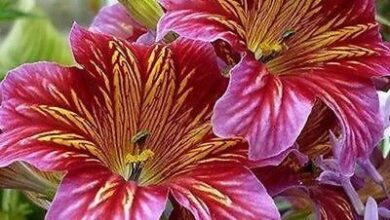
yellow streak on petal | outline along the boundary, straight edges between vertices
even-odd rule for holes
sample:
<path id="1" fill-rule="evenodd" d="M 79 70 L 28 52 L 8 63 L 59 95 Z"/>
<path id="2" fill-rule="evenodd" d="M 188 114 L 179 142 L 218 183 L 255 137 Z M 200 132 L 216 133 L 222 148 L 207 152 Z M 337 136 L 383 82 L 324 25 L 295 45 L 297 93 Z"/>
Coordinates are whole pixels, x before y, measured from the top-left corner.
<path id="1" fill-rule="evenodd" d="M 231 206 L 233 202 L 231 200 L 228 196 L 222 193 L 218 190 L 210 185 L 203 182 L 200 182 L 194 185 L 195 189 L 196 189 L 203 192 L 210 199 L 212 199 L 217 202 L 225 206 Z"/>
<path id="2" fill-rule="evenodd" d="M 124 219 L 130 219 L 130 213 L 131 207 L 133 203 L 134 199 L 134 193 L 130 188 L 126 188 L 126 193 L 124 197 L 123 198 L 122 202 L 124 214 Z"/>
<path id="3" fill-rule="evenodd" d="M 71 133 L 64 133 L 61 131 L 48 131 L 50 132 L 46 132 L 40 133 L 29 138 L 44 142 L 49 142 L 69 147 L 73 147 L 76 149 L 85 150 L 92 154 L 96 156 L 101 156 L 101 152 L 93 142 L 87 140 L 82 136 L 77 134 Z"/>
<path id="4" fill-rule="evenodd" d="M 107 200 L 114 195 L 116 187 L 119 185 L 119 182 L 117 182 L 107 181 L 103 187 L 98 190 L 100 191 L 97 192 L 95 197 L 93 201 L 89 206 L 88 209 L 96 208 L 98 205 Z"/>

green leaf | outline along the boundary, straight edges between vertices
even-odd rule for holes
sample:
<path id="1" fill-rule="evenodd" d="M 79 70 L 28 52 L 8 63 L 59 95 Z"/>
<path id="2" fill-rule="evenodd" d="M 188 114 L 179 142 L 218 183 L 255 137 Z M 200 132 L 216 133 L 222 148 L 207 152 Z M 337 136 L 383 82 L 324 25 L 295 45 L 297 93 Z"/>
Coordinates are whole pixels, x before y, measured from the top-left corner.
<path id="1" fill-rule="evenodd" d="M 66 38 L 59 33 L 48 19 L 44 18 L 32 18 L 28 19 L 23 19 L 17 20 L 7 36 L 0 46 L 0 79 L 4 76 L 5 72 L 12 68 L 24 63 L 29 63 L 39 61 L 54 61 L 65 65 L 73 63 L 73 61 Z"/>

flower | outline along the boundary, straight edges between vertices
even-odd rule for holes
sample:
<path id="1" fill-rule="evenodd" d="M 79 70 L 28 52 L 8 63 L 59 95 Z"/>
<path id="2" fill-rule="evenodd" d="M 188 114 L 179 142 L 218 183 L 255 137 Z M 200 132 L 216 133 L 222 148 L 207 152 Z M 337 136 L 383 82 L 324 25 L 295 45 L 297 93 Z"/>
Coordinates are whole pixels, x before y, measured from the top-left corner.
<path id="1" fill-rule="evenodd" d="M 382 43 L 375 17 L 374 0 L 359 0 L 355 1 L 341 0 L 336 2 L 331 0 L 279 0 L 275 1 L 267 0 L 248 1 L 222 0 L 215 1 L 209 0 L 198 1 L 188 0 L 159 0 L 167 11 L 158 25 L 158 40 L 171 30 L 188 38 L 211 42 L 218 40 L 223 40 L 230 44 L 234 50 L 243 54 L 242 60 L 230 73 L 230 84 L 224 96 L 217 102 L 214 115 L 212 119 L 215 133 L 222 137 L 243 136 L 249 141 L 250 147 L 249 157 L 256 160 L 275 156 L 293 146 L 309 115 L 316 99 L 320 99 L 336 113 L 341 128 L 340 141 L 342 146 L 340 154 L 343 159 L 340 170 L 347 175 L 352 175 L 355 160 L 367 158 L 380 139 L 382 132 L 382 120 L 379 115 L 378 100 L 371 78 L 382 76 L 390 72 L 390 49 Z"/>
<path id="2" fill-rule="evenodd" d="M 378 209 L 368 198 L 372 197 L 380 202 L 387 197 L 387 187 L 390 179 L 387 170 L 390 160 L 384 160 L 377 149 L 370 156 L 370 158 L 377 158 L 374 163 L 380 165 L 378 169 L 368 160 L 363 161 L 359 160 L 356 167 L 355 175 L 351 177 L 343 174 L 340 170 L 340 162 L 342 159 L 336 154 L 340 146 L 335 140 L 333 133 L 339 133 L 336 122 L 337 118 L 331 110 L 321 103 L 317 103 L 298 139 L 298 150 L 310 159 L 307 163 L 303 163 L 291 156 L 287 157 L 279 166 L 271 166 L 252 169 L 264 185 L 271 196 L 286 199 L 292 206 L 290 211 L 284 214 L 283 218 L 290 216 L 301 214 L 309 215 L 314 214 L 319 218 L 324 219 L 358 219 L 362 216 L 368 217 L 373 215 L 386 217 L 388 212 L 387 207 L 383 206 Z M 276 172 L 280 175 L 271 175 Z M 365 206 L 363 202 L 367 202 Z"/>
<path id="3" fill-rule="evenodd" d="M 247 167 L 247 144 L 240 138 L 220 139 L 212 134 L 210 119 L 214 103 L 226 88 L 227 81 L 219 72 L 213 48 L 208 44 L 181 38 L 169 45 L 160 44 L 148 45 L 131 43 L 107 35 L 89 32 L 76 25 L 71 32 L 70 40 L 77 67 L 66 67 L 44 62 L 24 65 L 10 72 L 2 85 L 3 99 L 0 111 L 0 125 L 3 132 L 0 136 L 0 166 L 6 166 L 15 161 L 24 161 L 44 171 L 66 171 L 47 215 L 46 219 L 94 219 L 98 216 L 103 219 L 159 219 L 164 210 L 169 194 L 183 207 L 190 211 L 196 219 L 225 218 L 248 219 L 279 219 L 279 214 L 271 198 L 260 183 Z"/>

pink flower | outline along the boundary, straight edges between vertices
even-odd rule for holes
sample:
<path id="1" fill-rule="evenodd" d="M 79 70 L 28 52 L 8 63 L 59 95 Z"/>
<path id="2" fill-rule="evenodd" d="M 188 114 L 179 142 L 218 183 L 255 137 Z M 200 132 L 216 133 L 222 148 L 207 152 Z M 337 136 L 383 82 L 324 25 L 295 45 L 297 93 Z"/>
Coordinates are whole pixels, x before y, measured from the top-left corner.
<path id="1" fill-rule="evenodd" d="M 180 38 L 170 45 L 156 44 L 148 46 L 117 39 L 107 35 L 89 32 L 76 25 L 71 32 L 70 39 L 77 67 L 65 67 L 45 62 L 23 65 L 10 72 L 2 85 L 3 102 L 0 111 L 0 125 L 3 132 L 0 136 L 0 166 L 4 167 L 15 161 L 24 161 L 44 171 L 66 171 L 46 217 L 48 219 L 160 219 L 169 196 L 199 219 L 223 219 L 227 218 L 246 219 L 279 219 L 279 214 L 273 201 L 264 188 L 248 168 L 247 155 L 247 144 L 240 138 L 220 139 L 212 134 L 210 119 L 215 102 L 226 89 L 227 81 L 219 72 L 213 47 L 205 43 Z"/>
<path id="2" fill-rule="evenodd" d="M 348 175 L 352 175 L 354 164 L 357 159 L 367 159 L 373 149 L 381 138 L 383 128 L 378 107 L 378 99 L 371 78 L 382 76 L 390 72 L 390 49 L 382 43 L 375 18 L 374 0 L 359 0 L 355 1 L 343 0 L 275 0 L 217 0 L 159 0 L 167 12 L 158 25 L 158 40 L 171 30 L 185 37 L 211 42 L 223 40 L 229 43 L 235 51 L 242 54 L 242 60 L 230 73 L 230 84 L 225 94 L 217 103 L 212 121 L 215 133 L 222 137 L 243 136 L 250 142 L 249 158 L 256 160 L 273 157 L 292 147 L 304 126 L 316 99 L 320 99 L 336 113 L 341 130 L 339 140 L 342 146 L 340 154 L 343 159 L 340 164 L 344 173 Z"/>

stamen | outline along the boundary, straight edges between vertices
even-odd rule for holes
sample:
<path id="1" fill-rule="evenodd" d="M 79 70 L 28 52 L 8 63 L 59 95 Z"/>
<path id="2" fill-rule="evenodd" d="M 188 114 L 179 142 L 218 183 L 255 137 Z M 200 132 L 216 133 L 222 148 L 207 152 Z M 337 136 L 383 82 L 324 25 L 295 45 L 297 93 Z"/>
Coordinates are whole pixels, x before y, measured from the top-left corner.
<path id="1" fill-rule="evenodd" d="M 137 134 L 132 137 L 131 142 L 131 143 L 136 144 L 142 144 L 140 145 L 144 144 L 147 138 L 150 134 L 150 132 L 149 132 L 145 130 L 146 131 L 141 131 L 137 133 Z"/>
<path id="2" fill-rule="evenodd" d="M 130 180 L 137 181 L 140 175 L 143 168 L 143 166 L 146 161 L 154 156 L 154 152 L 148 149 L 147 150 L 143 150 L 140 154 L 135 155 L 131 154 L 128 154 L 125 159 L 127 164 L 131 166 L 131 172 L 129 173 L 128 180 Z"/>
<path id="3" fill-rule="evenodd" d="M 288 29 L 290 30 L 286 30 L 282 35 L 282 40 L 285 41 L 289 39 L 295 35 L 296 31 L 292 29 Z"/>
<path id="4" fill-rule="evenodd" d="M 144 162 L 153 157 L 154 156 L 154 152 L 149 149 L 147 149 L 141 152 L 141 153 L 136 155 L 128 154 L 125 159 L 127 164 L 133 163 Z"/>

